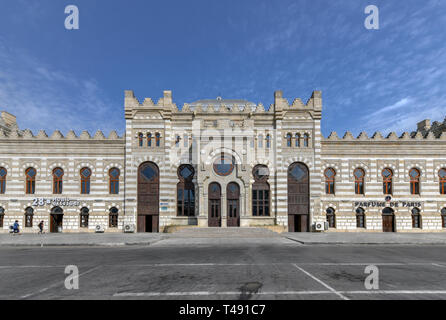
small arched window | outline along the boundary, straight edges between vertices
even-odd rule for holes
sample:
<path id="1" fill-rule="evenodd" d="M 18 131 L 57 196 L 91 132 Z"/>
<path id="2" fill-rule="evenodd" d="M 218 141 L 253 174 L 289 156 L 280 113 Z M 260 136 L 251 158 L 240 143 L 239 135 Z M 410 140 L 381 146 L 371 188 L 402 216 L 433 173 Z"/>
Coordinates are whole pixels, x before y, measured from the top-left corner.
<path id="1" fill-rule="evenodd" d="M 409 171 L 410 183 L 410 193 L 413 195 L 419 195 L 420 193 L 420 172 L 418 169 L 414 168 L 413 168 Z"/>
<path id="2" fill-rule="evenodd" d="M 382 170 L 383 184 L 383 194 L 387 195 L 391 195 L 392 193 L 392 184 L 393 172 L 391 169 L 387 168 L 386 168 Z"/>
<path id="3" fill-rule="evenodd" d="M 446 228 L 446 207 L 444 208 L 442 208 L 441 211 L 442 224 L 442 228 Z"/>
<path id="4" fill-rule="evenodd" d="M 440 169 L 438 174 L 439 176 L 440 190 L 440 194 L 445 195 L 446 193 L 446 170 L 445 168 L 441 168 L 443 169 Z"/>
<path id="5" fill-rule="evenodd" d="M 5 194 L 6 190 L 6 182 L 7 170 L 5 168 L 1 167 L 0 170 L 0 194 Z"/>
<path id="6" fill-rule="evenodd" d="M 189 142 L 188 135 L 186 134 L 183 135 L 183 140 L 184 148 L 190 147 L 189 146 Z"/>
<path id="7" fill-rule="evenodd" d="M 325 177 L 325 190 L 326 194 L 334 194 L 335 192 L 335 177 L 336 173 L 334 169 L 332 168 L 327 168 L 324 173 Z"/>
<path id="8" fill-rule="evenodd" d="M 147 135 L 147 146 L 150 147 L 152 146 L 152 135 L 153 134 L 149 133 Z"/>
<path id="9" fill-rule="evenodd" d="M 178 135 L 176 135 L 175 142 L 175 146 L 178 147 L 179 147 L 180 140 L 180 136 Z"/>
<path id="10" fill-rule="evenodd" d="M 84 168 L 80 170 L 81 182 L 81 194 L 90 194 L 90 178 L 92 173 L 90 169 L 88 168 Z"/>
<path id="11" fill-rule="evenodd" d="M 32 168 L 28 168 L 25 172 L 26 176 L 26 194 L 35 194 L 35 189 L 36 177 L 37 173 L 36 169 Z"/>
<path id="12" fill-rule="evenodd" d="M 300 147 L 300 138 L 301 138 L 299 133 L 296 133 L 295 136 L 295 147 Z"/>
<path id="13" fill-rule="evenodd" d="M 120 170 L 117 168 L 111 168 L 109 171 L 109 193 L 112 194 L 119 194 L 119 184 Z"/>
<path id="14" fill-rule="evenodd" d="M 304 147 L 309 147 L 309 134 L 305 133 L 304 136 L 303 141 L 304 139 Z"/>
<path id="15" fill-rule="evenodd" d="M 0 228 L 3 228 L 4 219 L 5 211 L 3 207 L 0 207 Z"/>
<path id="16" fill-rule="evenodd" d="M 288 133 L 286 136 L 287 143 L 287 147 L 291 147 L 292 145 L 292 137 L 291 133 Z"/>
<path id="17" fill-rule="evenodd" d="M 34 209 L 30 207 L 29 207 L 25 209 L 25 227 L 28 228 L 32 228 L 33 226 L 33 221 Z"/>
<path id="18" fill-rule="evenodd" d="M 89 222 L 89 209 L 87 207 L 83 207 L 81 210 L 80 215 L 80 227 L 83 228 L 88 228 Z"/>
<path id="19" fill-rule="evenodd" d="M 112 228 L 117 228 L 118 226 L 118 219 L 119 215 L 118 214 L 118 210 L 116 207 L 112 207 L 109 212 L 109 227 Z"/>
<path id="20" fill-rule="evenodd" d="M 363 169 L 359 168 L 358 168 L 354 170 L 355 186 L 355 194 L 362 195 L 364 194 L 364 181 L 365 173 Z"/>
<path id="21" fill-rule="evenodd" d="M 413 208 L 412 211 L 412 227 L 415 228 L 421 228 L 421 219 L 420 210 L 417 208 Z"/>
<path id="22" fill-rule="evenodd" d="M 336 223 L 335 210 L 331 207 L 326 210 L 326 218 L 330 229 L 331 228 L 336 228 Z"/>
<path id="23" fill-rule="evenodd" d="M 259 135 L 258 140 L 258 148 L 263 148 L 263 135 L 261 135 L 263 134 Z"/>
<path id="24" fill-rule="evenodd" d="M 138 138 L 139 143 L 139 147 L 142 147 L 143 145 L 143 134 L 141 133 L 139 133 Z"/>
<path id="25" fill-rule="evenodd" d="M 269 148 L 267 149 L 271 148 L 271 136 L 268 134 L 266 137 L 266 148 Z"/>
<path id="26" fill-rule="evenodd" d="M 55 168 L 53 171 L 53 193 L 56 194 L 62 194 L 63 190 L 63 177 L 64 173 L 63 169 L 59 168 Z"/>
<path id="27" fill-rule="evenodd" d="M 155 137 L 156 143 L 156 147 L 160 147 L 161 143 L 161 137 L 160 133 L 156 133 Z"/>
<path id="28" fill-rule="evenodd" d="M 365 211 L 362 207 L 356 209 L 356 216 L 357 228 L 365 228 Z"/>

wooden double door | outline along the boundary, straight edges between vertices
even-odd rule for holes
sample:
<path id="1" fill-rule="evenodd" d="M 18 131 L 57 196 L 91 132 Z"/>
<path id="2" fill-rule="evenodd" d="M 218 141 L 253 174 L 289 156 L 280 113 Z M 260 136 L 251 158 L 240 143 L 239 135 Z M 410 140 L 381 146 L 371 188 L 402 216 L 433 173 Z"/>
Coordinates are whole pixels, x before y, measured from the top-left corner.
<path id="1" fill-rule="evenodd" d="M 217 183 L 210 183 L 208 191 L 208 227 L 222 227 L 221 208 L 221 186 Z M 227 187 L 227 227 L 240 227 L 240 189 L 237 183 L 229 183 Z"/>
<path id="2" fill-rule="evenodd" d="M 288 226 L 289 232 L 309 232 L 309 226 L 310 222 L 309 213 L 309 209 L 310 205 L 309 200 L 309 171 L 306 165 L 302 163 L 293 163 L 288 169 Z"/>
<path id="3" fill-rule="evenodd" d="M 137 232 L 159 232 L 159 170 L 156 164 L 150 162 L 146 162 L 141 164 L 138 171 L 138 192 L 137 215 L 138 213 L 137 222 Z"/>
<path id="4" fill-rule="evenodd" d="M 396 231 L 395 224 L 395 215 L 393 209 L 389 208 L 386 208 L 383 210 L 382 219 L 383 232 L 394 232 Z"/>

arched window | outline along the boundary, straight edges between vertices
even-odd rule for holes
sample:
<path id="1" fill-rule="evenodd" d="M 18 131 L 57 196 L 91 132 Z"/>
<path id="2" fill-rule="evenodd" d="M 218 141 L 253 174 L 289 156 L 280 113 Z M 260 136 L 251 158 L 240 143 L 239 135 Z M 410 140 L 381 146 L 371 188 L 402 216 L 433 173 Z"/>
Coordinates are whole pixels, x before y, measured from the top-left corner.
<path id="1" fill-rule="evenodd" d="M 190 147 L 189 146 L 189 142 L 188 135 L 186 134 L 183 135 L 183 140 L 184 148 Z"/>
<path id="2" fill-rule="evenodd" d="M 139 142 L 139 146 L 142 147 L 143 145 L 143 134 L 141 133 L 139 133 L 138 138 Z"/>
<path id="3" fill-rule="evenodd" d="M 193 180 L 195 172 L 194 168 L 190 165 L 181 165 L 178 169 L 178 174 L 179 182 L 177 185 L 177 216 L 195 216 L 195 190 Z"/>
<path id="4" fill-rule="evenodd" d="M 268 134 L 266 137 L 266 148 L 269 148 L 267 149 L 271 148 L 271 136 Z"/>
<path id="5" fill-rule="evenodd" d="M 0 207 L 0 228 L 3 228 L 4 219 L 5 211 L 3 207 Z"/>
<path id="6" fill-rule="evenodd" d="M 111 207 L 109 211 L 109 227 L 112 228 L 117 228 L 118 226 L 118 216 L 119 218 L 118 212 L 119 212 L 117 208 L 115 207 Z"/>
<path id="7" fill-rule="evenodd" d="M 334 194 L 335 192 L 335 177 L 336 173 L 334 169 L 332 168 L 327 168 L 324 173 L 325 177 L 325 190 L 326 194 Z"/>
<path id="8" fill-rule="evenodd" d="M 291 133 L 288 133 L 286 136 L 287 143 L 287 147 L 291 147 L 292 145 L 292 137 Z"/>
<path id="9" fill-rule="evenodd" d="M 259 148 L 263 148 L 263 135 L 259 135 L 258 140 L 258 146 Z"/>
<path id="10" fill-rule="evenodd" d="M 33 219 L 34 209 L 30 207 L 29 207 L 25 209 L 25 227 L 28 228 L 32 228 L 33 226 Z"/>
<path id="11" fill-rule="evenodd" d="M 1 167 L 0 170 L 0 194 L 5 194 L 6 190 L 6 182 L 7 170 L 5 168 Z"/>
<path id="12" fill-rule="evenodd" d="M 446 228 L 446 207 L 444 208 L 442 208 L 441 211 L 442 224 L 442 228 Z"/>
<path id="13" fill-rule="evenodd" d="M 268 181 L 269 175 L 269 171 L 267 165 L 256 165 L 253 170 L 253 176 L 255 181 L 252 186 L 252 216 L 270 216 L 270 187 Z"/>
<path id="14" fill-rule="evenodd" d="M 438 174 L 439 176 L 440 190 L 440 194 L 445 195 L 446 193 L 446 170 L 445 168 L 441 168 L 443 169 L 440 169 Z"/>
<path id="15" fill-rule="evenodd" d="M 417 208 L 413 208 L 412 211 L 412 227 L 415 228 L 421 228 L 421 219 L 420 210 Z"/>
<path id="16" fill-rule="evenodd" d="M 119 184 L 120 170 L 117 168 L 111 168 L 109 171 L 109 190 L 110 194 L 119 194 Z"/>
<path id="17" fill-rule="evenodd" d="M 358 168 L 354 170 L 355 186 L 355 194 L 362 195 L 364 194 L 364 181 L 365 173 L 363 169 L 359 168 Z"/>
<path id="18" fill-rule="evenodd" d="M 36 177 L 37 173 L 36 169 L 32 168 L 28 168 L 25 173 L 26 175 L 26 194 L 35 194 L 35 189 Z"/>
<path id="19" fill-rule="evenodd" d="M 303 138 L 304 142 L 304 147 L 309 147 L 309 134 L 305 133 L 304 136 L 304 140 Z"/>
<path id="20" fill-rule="evenodd" d="M 81 194 L 90 194 L 90 178 L 92 173 L 90 169 L 88 168 L 84 168 L 80 170 L 81 180 Z"/>
<path id="21" fill-rule="evenodd" d="M 80 215 L 80 227 L 83 228 L 88 228 L 89 222 L 89 209 L 87 207 L 83 207 L 81 210 Z"/>
<path id="22" fill-rule="evenodd" d="M 410 192 L 412 195 L 416 195 L 420 194 L 420 172 L 418 169 L 414 168 L 413 168 L 409 171 L 410 181 Z"/>
<path id="23" fill-rule="evenodd" d="M 153 134 L 149 133 L 147 135 L 147 146 L 150 147 L 152 146 L 152 135 Z"/>
<path id="24" fill-rule="evenodd" d="M 393 172 L 391 169 L 387 168 L 386 168 L 382 170 L 383 184 L 383 194 L 387 195 L 391 195 L 392 193 L 392 184 Z"/>
<path id="25" fill-rule="evenodd" d="M 176 147 L 179 147 L 180 140 L 180 136 L 178 135 L 176 135 L 175 144 Z"/>
<path id="26" fill-rule="evenodd" d="M 356 209 L 356 216 L 357 228 L 365 228 L 365 211 L 364 209 L 360 207 L 361 208 Z"/>
<path id="27" fill-rule="evenodd" d="M 301 134 L 297 133 L 295 135 L 295 147 L 300 147 L 300 135 Z"/>
<path id="28" fill-rule="evenodd" d="M 63 188 L 63 177 L 64 173 L 63 169 L 59 168 L 55 168 L 53 171 L 53 193 L 56 194 L 62 194 Z"/>
<path id="29" fill-rule="evenodd" d="M 161 140 L 161 136 L 160 133 L 156 133 L 155 137 L 156 143 L 156 147 L 160 147 Z"/>
<path id="30" fill-rule="evenodd" d="M 336 223 L 335 210 L 331 207 L 326 210 L 326 218 L 329 225 L 329 228 L 336 228 Z"/>

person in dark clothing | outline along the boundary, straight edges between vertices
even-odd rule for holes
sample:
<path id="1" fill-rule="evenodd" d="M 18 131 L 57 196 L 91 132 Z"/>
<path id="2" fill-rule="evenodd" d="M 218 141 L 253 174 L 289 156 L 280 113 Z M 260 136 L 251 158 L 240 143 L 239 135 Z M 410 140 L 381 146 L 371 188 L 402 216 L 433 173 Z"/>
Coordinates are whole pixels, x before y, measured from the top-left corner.
<path id="1" fill-rule="evenodd" d="M 41 221 L 38 225 L 39 229 L 39 233 L 42 234 L 43 234 L 44 222 L 45 221 Z"/>
<path id="2" fill-rule="evenodd" d="M 20 233 L 20 227 L 18 221 L 19 220 L 16 220 L 13 226 L 13 233 Z"/>

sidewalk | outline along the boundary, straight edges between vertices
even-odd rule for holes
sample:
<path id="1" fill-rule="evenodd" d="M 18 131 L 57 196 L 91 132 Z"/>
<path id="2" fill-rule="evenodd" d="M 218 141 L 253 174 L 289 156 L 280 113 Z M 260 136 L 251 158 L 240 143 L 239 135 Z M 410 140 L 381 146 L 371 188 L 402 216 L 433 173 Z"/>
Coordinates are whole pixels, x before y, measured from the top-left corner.
<path id="1" fill-rule="evenodd" d="M 90 233 L 78 233 L 28 234 L 14 235 L 8 234 L 0 234 L 0 247 L 9 246 L 119 246 L 138 245 L 145 246 L 157 243 L 169 245 L 181 245 L 187 242 L 192 245 L 215 245 L 226 244 L 235 245 L 239 243 L 262 244 L 280 244 L 329 245 L 446 245 L 446 233 L 340 233 L 336 232 L 318 233 L 277 233 L 267 229 L 257 228 L 193 228 L 185 230 L 181 230 L 173 233 L 137 233 L 133 234 L 117 233 L 100 234 Z"/>
<path id="2" fill-rule="evenodd" d="M 446 245 L 446 233 L 367 233 L 349 233 L 328 232 L 324 233 L 282 233 L 281 235 L 289 239 L 299 243 L 308 245 L 313 244 L 348 244 L 352 245 L 359 244 L 363 244 L 372 245 L 376 244 L 401 245 L 409 244 L 414 245 L 426 245 L 433 244 Z"/>
<path id="3" fill-rule="evenodd" d="M 105 233 L 101 234 L 91 233 L 51 233 L 47 234 L 24 234 L 18 235 L 4 234 L 0 234 L 0 247 L 3 246 L 114 246 L 137 245 L 149 245 L 159 241 L 167 236 L 165 234 L 157 233 L 137 233 L 133 234 L 117 233 Z"/>

